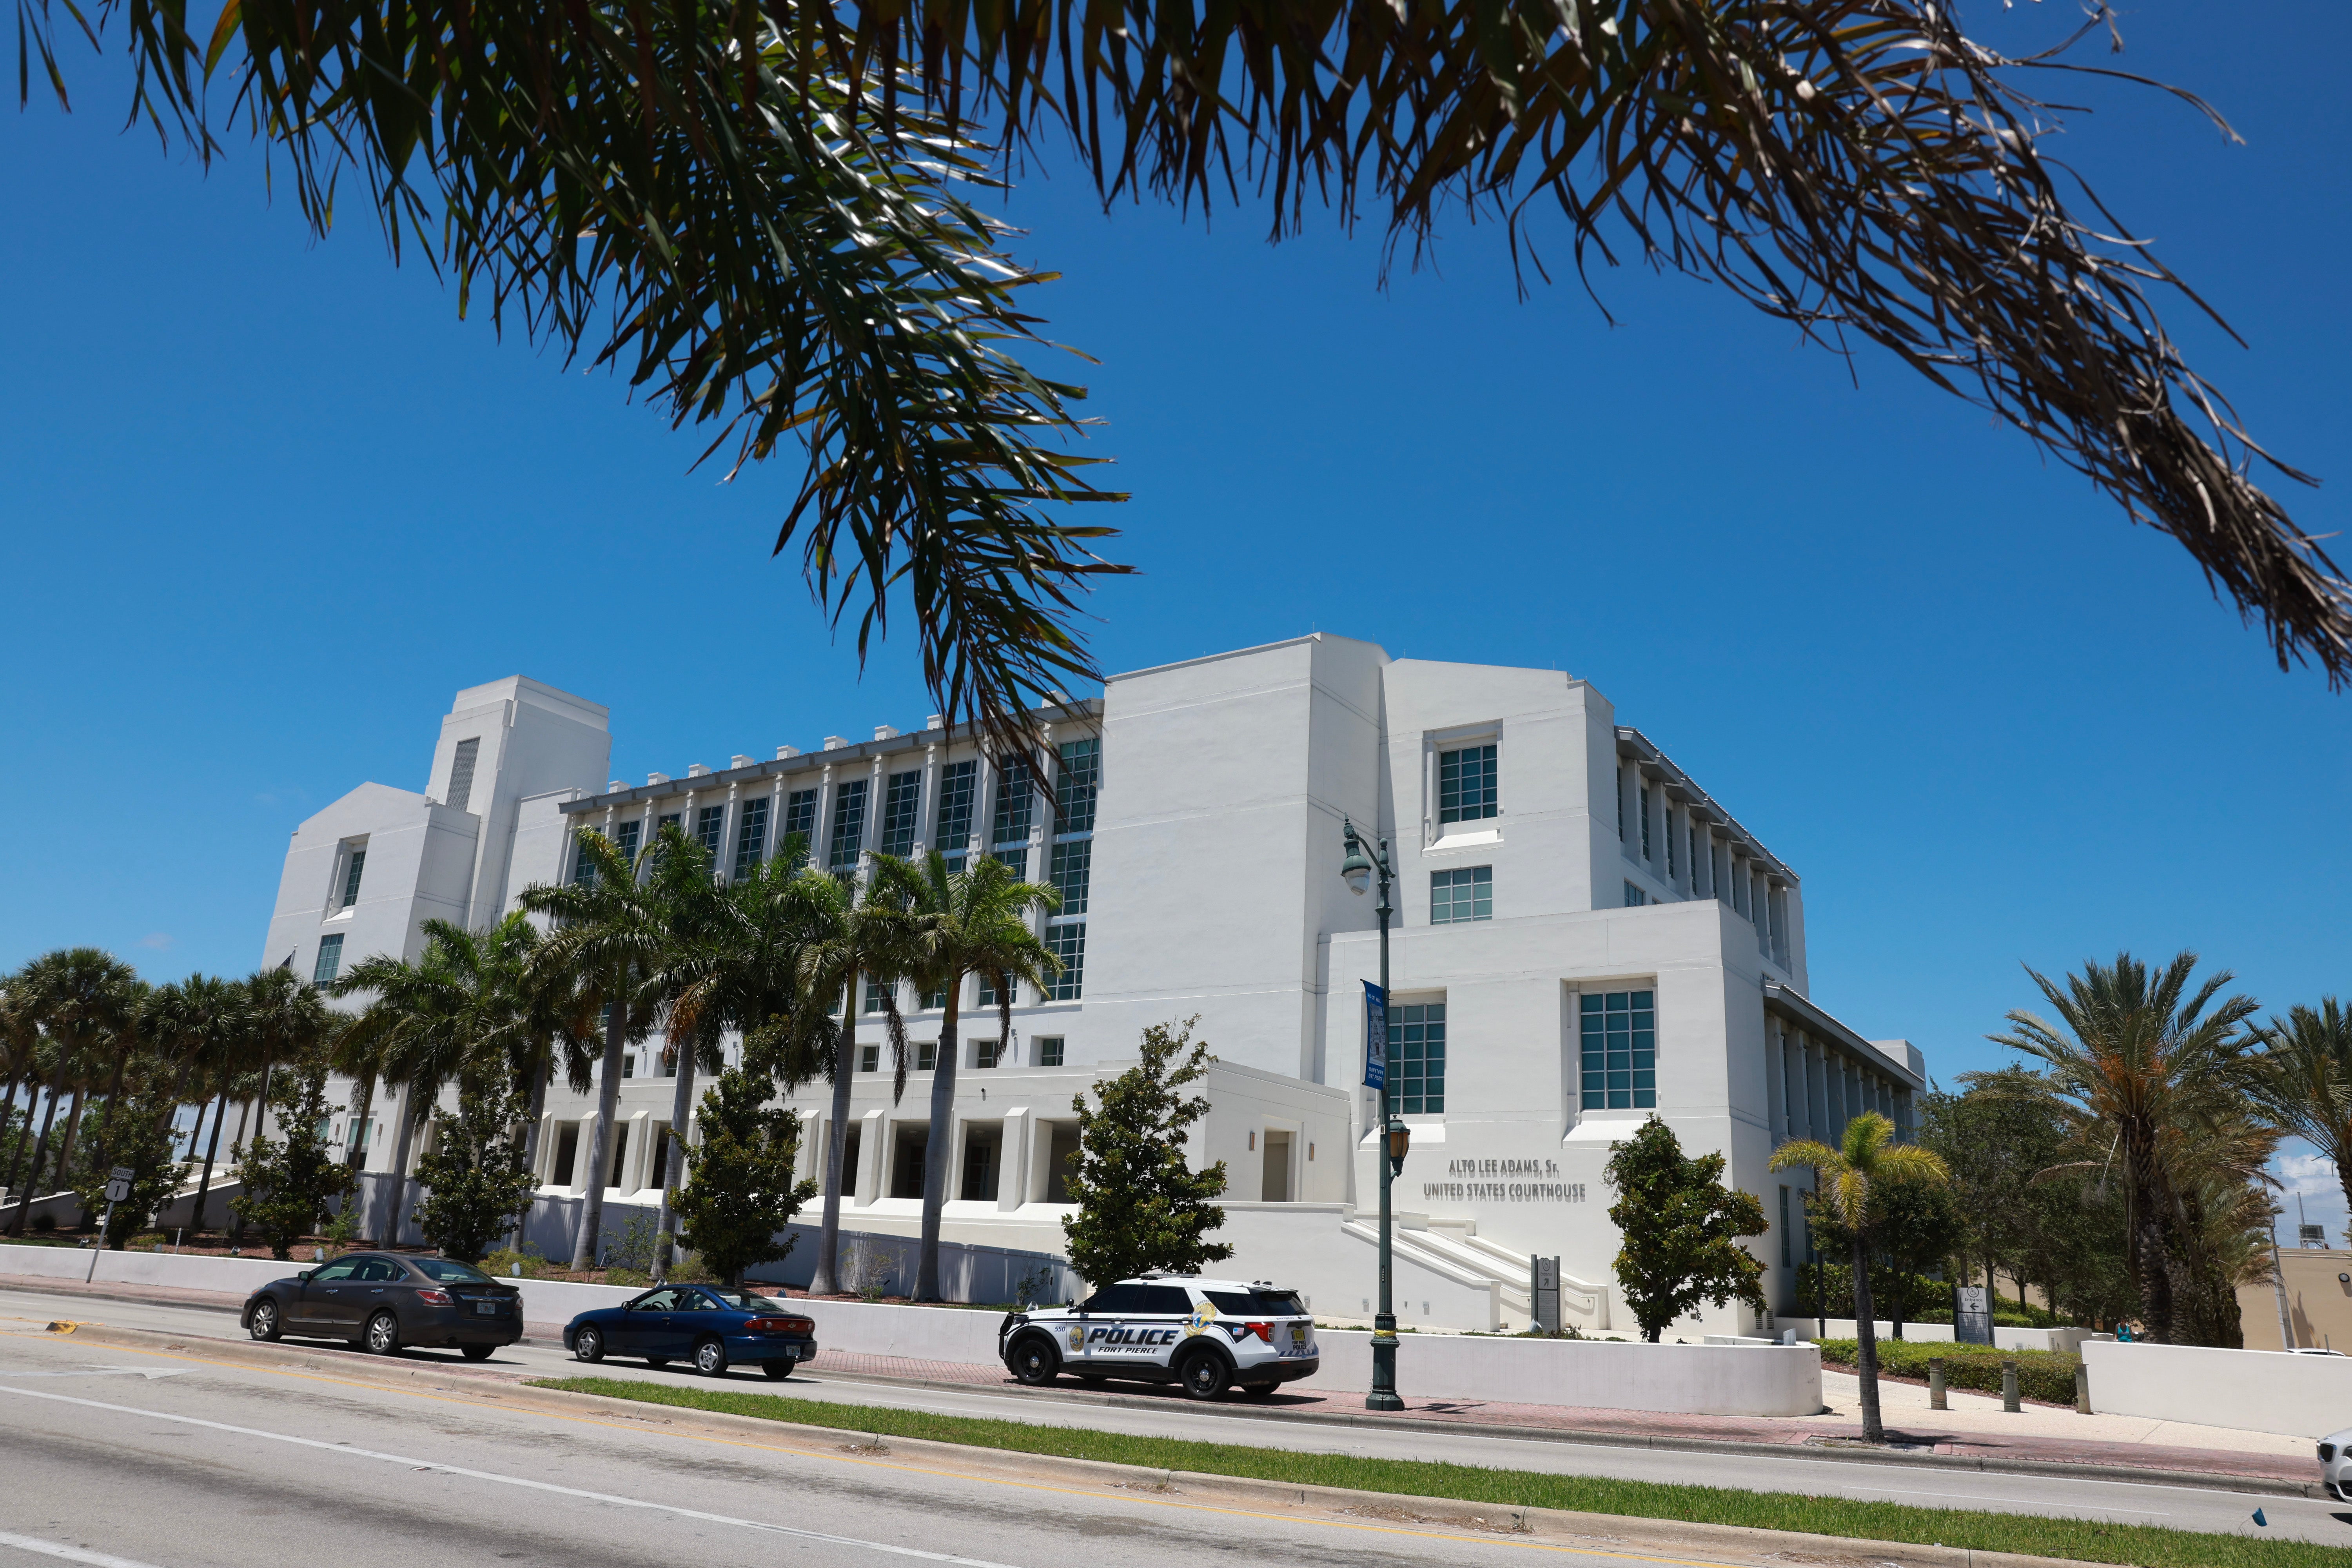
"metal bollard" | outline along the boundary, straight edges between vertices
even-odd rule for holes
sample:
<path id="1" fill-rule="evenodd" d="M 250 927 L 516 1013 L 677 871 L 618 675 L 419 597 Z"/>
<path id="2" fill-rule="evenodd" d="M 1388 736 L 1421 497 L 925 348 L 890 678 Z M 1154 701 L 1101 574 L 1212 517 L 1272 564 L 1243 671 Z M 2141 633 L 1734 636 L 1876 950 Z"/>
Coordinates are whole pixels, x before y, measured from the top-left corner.
<path id="1" fill-rule="evenodd" d="M 2075 1372 L 2075 1408 L 2077 1413 L 2086 1415 L 2093 1414 L 2087 1363 L 2078 1363 Z"/>
<path id="2" fill-rule="evenodd" d="M 2004 1412 L 2018 1413 L 2022 1409 L 2020 1397 L 2018 1363 L 2014 1357 L 2006 1357 L 2002 1363 L 2002 1395 Z"/>
<path id="3" fill-rule="evenodd" d="M 1946 1378 L 1946 1363 L 1944 1358 L 1935 1357 L 1928 1360 L 1930 1408 L 1940 1411 L 1948 1409 Z"/>

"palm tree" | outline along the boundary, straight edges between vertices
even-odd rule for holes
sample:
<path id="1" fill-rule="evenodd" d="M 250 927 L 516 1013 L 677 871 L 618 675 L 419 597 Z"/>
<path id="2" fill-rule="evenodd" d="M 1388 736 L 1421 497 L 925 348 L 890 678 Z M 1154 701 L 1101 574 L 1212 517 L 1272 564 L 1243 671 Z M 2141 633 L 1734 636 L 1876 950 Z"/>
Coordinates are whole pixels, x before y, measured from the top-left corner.
<path id="1" fill-rule="evenodd" d="M 48 1037 L 54 1048 L 48 1100 L 34 1151 L 25 1194 L 17 1204 L 11 1226 L 13 1234 L 23 1235 L 29 1217 L 29 1204 L 40 1181 L 58 1100 L 74 1073 L 85 1071 L 88 1059 L 102 1040 L 128 1031 L 137 997 L 135 971 L 101 950 L 86 947 L 57 951 L 32 961 L 17 973 L 9 988 L 13 1006 L 23 1009 L 26 1021 Z M 58 1172 L 62 1176 L 72 1123 L 78 1117 L 83 1086 L 76 1084 L 75 1111 L 68 1116 L 68 1142 L 61 1147 Z"/>
<path id="2" fill-rule="evenodd" d="M 534 972 L 532 963 L 541 935 L 520 910 L 509 915 L 487 934 L 491 971 L 505 999 L 490 1029 L 489 1043 L 505 1055 L 509 1075 L 523 1100 L 523 1126 L 519 1155 L 524 1169 L 535 1169 L 547 1089 L 557 1070 L 563 1070 L 573 1093 L 585 1094 L 592 1086 L 598 1009 L 572 975 Z M 518 1218 L 509 1244 L 519 1250 L 524 1238 L 529 1209 Z"/>
<path id="3" fill-rule="evenodd" d="M 408 1210 L 413 1148 L 443 1089 L 489 1059 L 499 1059 L 499 1032 L 507 1001 L 499 988 L 495 952 L 488 939 L 453 922 L 430 919 L 422 925 L 426 945 L 414 963 L 379 953 L 350 967 L 334 983 L 336 995 L 373 993 L 367 1005 L 345 1030 L 342 1051 L 373 1057 L 385 1084 L 404 1089 L 394 1151 L 394 1194 L 386 1243 L 394 1238 Z"/>
<path id="4" fill-rule="evenodd" d="M 110 1074 L 96 1135 L 93 1167 L 100 1170 L 110 1168 L 110 1140 L 116 1107 L 122 1095 L 125 1074 L 132 1060 L 146 1046 L 139 1026 L 144 1003 L 152 989 L 147 983 L 134 979 L 130 984 L 129 1005 L 119 1023 L 110 1031 L 106 1052 L 111 1058 Z"/>
<path id="5" fill-rule="evenodd" d="M 186 1077 L 200 1091 L 197 1116 L 190 1136 L 191 1155 L 204 1133 L 205 1099 L 215 1099 L 211 1140 L 203 1156 L 203 1167 L 189 1229 L 192 1235 L 200 1233 L 233 1080 L 242 1068 L 253 1036 L 247 1016 L 251 992 L 242 984 L 196 973 L 184 980 L 156 988 L 146 997 L 141 1029 L 158 1049 L 177 1058 Z"/>
<path id="6" fill-rule="evenodd" d="M 41 1037 L 29 1005 L 29 999 L 14 973 L 0 977 L 0 1051 L 5 1054 L 7 1078 L 5 1096 L 0 1096 L 0 1138 L 6 1137 L 15 1115 L 18 1087 L 30 1083 L 23 1126 L 16 1131 L 5 1191 L 15 1191 L 28 1142 L 33 1107 L 39 1098 Z"/>
<path id="7" fill-rule="evenodd" d="M 1811 1140 L 1790 1141 L 1773 1152 L 1769 1168 L 1775 1171 L 1805 1166 L 1814 1171 L 1817 1199 L 1849 1235 L 1858 1342 L 1857 1362 L 1864 1441 L 1878 1443 L 1885 1440 L 1878 1390 L 1874 1308 L 1869 1279 L 1872 1234 L 1880 1195 L 1887 1187 L 1902 1182 L 1947 1183 L 1950 1174 L 1940 1157 L 1916 1145 L 1895 1145 L 1893 1122 L 1871 1110 L 1847 1123 L 1839 1149 Z"/>
<path id="8" fill-rule="evenodd" d="M 810 1288 L 811 1295 L 837 1294 L 843 1287 L 839 1273 L 839 1215 L 845 1180 L 845 1150 L 856 1052 L 856 1036 L 863 980 L 876 986 L 893 1058 L 893 1104 L 903 1093 L 908 1066 L 904 1018 L 897 1004 L 896 986 L 907 971 L 907 928 L 901 900 L 892 900 L 882 870 L 887 858 L 877 855 L 874 872 L 862 891 L 855 882 L 814 870 L 807 872 L 813 931 L 802 960 L 802 978 L 809 1002 L 799 1021 L 798 1038 L 812 1052 L 830 1014 L 819 1012 L 821 999 L 838 996 L 841 1014 L 824 1065 L 832 1090 L 817 1258 Z"/>
<path id="9" fill-rule="evenodd" d="M 571 1268 L 582 1271 L 593 1266 L 602 1235 L 604 1194 L 612 1175 L 613 1134 L 625 1048 L 648 1034 L 656 1009 L 651 984 L 663 968 L 674 937 L 675 915 L 666 900 L 666 889 L 639 876 L 644 856 L 666 853 L 662 844 L 683 837 L 672 831 L 632 863 L 602 834 L 590 829 L 579 834 L 578 851 L 593 868 L 586 881 L 528 887 L 517 900 L 524 910 L 551 918 L 554 927 L 539 944 L 530 967 L 533 984 L 576 985 L 585 999 L 604 1010 L 604 1038 L 597 1117 Z"/>
<path id="10" fill-rule="evenodd" d="M 1611 261 L 1630 246 L 1833 345 L 1862 338 L 2015 427 L 2189 551 L 2213 588 L 2263 624 L 2278 660 L 2310 659 L 2336 684 L 2352 677 L 2352 595 L 2325 550 L 2252 480 L 2252 462 L 2307 481 L 2250 440 L 2221 395 L 2187 365 L 2152 297 L 2205 308 L 2045 152 L 2060 112 L 2037 96 L 2067 44 L 2013 59 L 1969 37 L 1937 0 L 1640 0 L 1249 5 L 913 7 L 696 0 L 659 8 L 580 0 L 552 26 L 542 5 L 489 2 L 455 11 L 397 0 L 338 7 L 252 0 L 215 30 L 131 26 L 131 114 L 210 158 L 210 105 L 269 105 L 249 126 L 283 147 L 305 216 L 324 235 L 337 180 L 357 163 L 398 258 L 432 237 L 430 259 L 572 355 L 629 367 L 678 423 L 718 419 L 745 463 L 798 443 L 808 467 L 775 548 L 799 541 L 823 610 L 835 621 L 858 607 L 860 657 L 902 592 L 942 714 L 1024 734 L 1021 698 L 1095 672 L 1070 624 L 1107 531 L 1062 521 L 1063 503 L 1103 500 L 1068 452 L 1085 389 L 1030 371 L 1019 352 L 1040 345 L 1032 268 L 964 193 L 1011 153 L 1062 144 L 1098 186 L 1208 207 L 1221 177 L 1236 201 L 1254 171 L 1276 235 L 1299 230 L 1317 200 L 1343 226 L 1370 208 L 1416 253 L 1451 209 L 1494 216 L 1522 266 L 1543 237 Z M 46 5 L 21 13 L 59 104 L 68 95 Z"/>
<path id="11" fill-rule="evenodd" d="M 2257 1107 L 2279 1127 L 2311 1142 L 2331 1161 L 2352 1206 L 2352 1016 L 2330 995 L 2315 1009 L 2300 1004 L 2293 1007 L 2284 1022 L 2274 1016 L 2253 1035 L 2264 1049 L 2252 1059 L 2248 1089 Z"/>
<path id="12" fill-rule="evenodd" d="M 1029 922 L 1033 911 L 1058 908 L 1059 898 L 1051 888 L 1022 881 L 1003 863 L 987 857 L 959 871 L 950 871 L 944 856 L 934 849 L 916 864 L 877 857 L 877 879 L 904 900 L 911 918 L 908 944 L 910 971 L 926 990 L 945 993 L 932 1089 L 915 1300 L 938 1300 L 940 1230 L 948 1177 L 956 1075 L 959 1057 L 958 1019 L 962 982 L 969 973 L 983 977 L 996 997 L 1002 1050 L 1011 1044 L 1010 1015 L 1015 984 L 1025 984 L 1045 993 L 1064 965 L 1038 937 Z"/>
<path id="13" fill-rule="evenodd" d="M 2182 1184 L 2171 1157 L 2200 1127 L 2218 1123 L 2239 1110 L 2249 1075 L 2242 1057 L 2250 1038 L 2239 1026 L 2257 1010 L 2254 1000 L 2242 995 L 2215 1000 L 2234 976 L 2222 971 L 2189 991 L 2198 955 L 2184 951 L 2158 973 L 2123 952 L 2111 967 L 2090 962 L 2062 988 L 2037 972 L 2026 971 L 2060 1016 L 2056 1026 L 2023 1010 L 2007 1015 L 2013 1033 L 1990 1037 L 2043 1063 L 2050 1094 L 2084 1147 L 2109 1142 L 2119 1157 L 2128 1219 L 2127 1250 L 2149 1339 L 2165 1343 L 2175 1338 L 2175 1299 L 2187 1286 L 2188 1227 L 2181 1210 Z"/>
<path id="14" fill-rule="evenodd" d="M 255 973 L 244 982 L 248 997 L 246 1019 L 251 1033 L 249 1052 L 259 1067 L 254 1102 L 254 1136 L 264 1135 L 271 1110 L 270 1082 L 277 1064 L 306 1062 L 322 1055 L 341 1022 L 321 997 L 319 988 L 296 975 L 289 962 Z M 242 1240 L 244 1223 L 241 1213 L 232 1219 L 229 1240 L 233 1247 Z M 241 1119 L 239 1143 L 244 1142 Z"/>

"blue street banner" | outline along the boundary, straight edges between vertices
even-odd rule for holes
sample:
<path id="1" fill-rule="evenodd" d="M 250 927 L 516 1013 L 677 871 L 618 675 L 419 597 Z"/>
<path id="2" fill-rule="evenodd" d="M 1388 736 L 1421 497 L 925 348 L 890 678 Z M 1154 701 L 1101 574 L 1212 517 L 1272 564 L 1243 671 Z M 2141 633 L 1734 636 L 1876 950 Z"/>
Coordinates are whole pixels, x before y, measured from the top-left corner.
<path id="1" fill-rule="evenodd" d="M 1363 1084 L 1379 1089 L 1384 1088 L 1388 1041 L 1385 991 L 1382 987 L 1368 981 L 1364 983 L 1367 1008 L 1367 1039 Z"/>

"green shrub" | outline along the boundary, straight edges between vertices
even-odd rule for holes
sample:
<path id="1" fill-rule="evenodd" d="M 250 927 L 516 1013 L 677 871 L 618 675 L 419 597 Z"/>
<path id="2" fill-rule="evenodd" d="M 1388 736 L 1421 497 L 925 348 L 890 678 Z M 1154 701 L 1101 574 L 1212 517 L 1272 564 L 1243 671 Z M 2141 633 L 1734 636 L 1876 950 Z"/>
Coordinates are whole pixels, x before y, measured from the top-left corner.
<path id="1" fill-rule="evenodd" d="M 2000 1394 L 2003 1362 L 2013 1357 L 2019 1364 L 2019 1384 L 2021 1396 L 2051 1403 L 2071 1405 L 2074 1398 L 2075 1373 L 2082 1357 L 2070 1352 L 2006 1351 L 1986 1346 L 1882 1339 L 1877 1342 L 1878 1363 L 1883 1373 L 1926 1380 L 1931 1357 L 1944 1360 L 1947 1386 Z M 1823 1363 L 1851 1368 L 1856 1363 L 1857 1341 L 1847 1339 L 1820 1342 L 1820 1350 Z"/>

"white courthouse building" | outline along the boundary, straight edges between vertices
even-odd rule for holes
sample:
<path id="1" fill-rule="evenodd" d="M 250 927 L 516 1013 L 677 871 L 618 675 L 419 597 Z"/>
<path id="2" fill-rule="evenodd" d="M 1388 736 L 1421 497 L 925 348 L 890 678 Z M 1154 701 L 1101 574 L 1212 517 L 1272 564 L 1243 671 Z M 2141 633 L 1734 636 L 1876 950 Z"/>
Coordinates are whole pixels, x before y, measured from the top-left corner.
<path id="1" fill-rule="evenodd" d="M 1525 1327 L 1529 1255 L 1561 1258 L 1565 1318 L 1587 1330 L 1633 1331 L 1612 1280 L 1617 1240 L 1601 1172 L 1612 1145 L 1654 1111 L 1692 1152 L 1724 1151 L 1732 1182 L 1761 1197 L 1774 1229 L 1754 1243 L 1775 1305 L 1790 1305 L 1802 1249 L 1801 1175 L 1767 1172 L 1770 1150 L 1790 1137 L 1834 1138 L 1852 1116 L 1876 1109 L 1909 1136 L 1924 1064 L 1906 1041 L 1866 1041 L 1810 999 L 1802 889 L 1799 876 L 1588 683 L 1559 671 L 1392 659 L 1373 644 L 1319 635 L 1110 677 L 1101 698 L 1042 711 L 1055 778 L 997 763 L 966 731 L 875 729 L 871 737 L 609 784 L 607 710 L 522 677 L 460 691 L 442 728 L 422 794 L 367 783 L 300 825 L 290 846 L 264 957 L 324 981 L 367 953 L 419 953 L 426 918 L 488 926 L 530 885 L 574 876 L 576 831 L 593 826 L 632 849 L 673 821 L 732 876 L 802 832 L 818 865 L 853 872 L 872 851 L 1000 857 L 1062 894 L 1042 933 L 1068 967 L 1051 995 L 1019 994 L 1007 1039 L 969 981 L 953 1125 L 933 1130 L 919 1071 L 894 1104 L 879 1017 L 866 998 L 846 1156 L 845 1230 L 912 1236 L 928 1139 L 951 1139 L 948 1240 L 1058 1254 L 1075 1096 L 1132 1062 L 1144 1026 L 1192 1016 L 1215 1056 L 1195 1158 L 1225 1163 L 1231 1268 L 1297 1286 L 1327 1317 L 1367 1317 L 1374 1287 L 1377 1094 L 1362 1087 L 1365 981 L 1378 978 L 1375 900 L 1342 883 L 1342 816 L 1391 841 L 1391 1073 L 1413 1144 L 1395 1190 L 1399 1317 L 1428 1327 Z M 651 1203 L 650 1171 L 673 1099 L 658 1034 L 630 1054 L 606 1202 Z M 584 1191 L 595 1102 L 551 1089 L 537 1172 L 552 1196 Z M 335 1126 L 374 1170 L 389 1168 L 398 1096 L 379 1091 L 367 1126 Z M 797 1092 L 811 1172 L 822 1167 L 829 1089 L 821 1080 Z M 898 997 L 924 1069 L 940 1014 L 909 988 Z M 1738 1308 L 1704 1321 L 1713 1331 L 1756 1326 Z"/>

